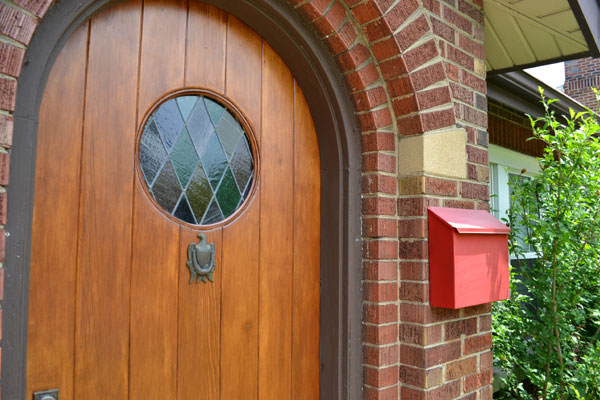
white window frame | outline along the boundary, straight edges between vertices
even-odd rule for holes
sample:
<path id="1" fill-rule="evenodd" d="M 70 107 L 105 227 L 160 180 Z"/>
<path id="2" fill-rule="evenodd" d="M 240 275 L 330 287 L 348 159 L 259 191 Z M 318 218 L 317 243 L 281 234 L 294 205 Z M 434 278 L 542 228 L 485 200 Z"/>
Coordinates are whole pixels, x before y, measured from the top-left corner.
<path id="1" fill-rule="evenodd" d="M 540 170 L 537 158 L 530 156 L 495 145 L 489 144 L 489 151 L 490 181 L 490 192 L 492 195 L 490 201 L 490 207 L 493 215 L 499 219 L 508 219 L 508 209 L 510 208 L 509 179 L 509 174 L 521 175 L 522 170 L 527 170 L 522 175 L 527 176 L 534 176 L 538 174 Z M 522 255 L 526 259 L 536 258 L 535 252 L 529 252 Z M 515 255 L 510 254 L 510 259 L 516 259 Z"/>

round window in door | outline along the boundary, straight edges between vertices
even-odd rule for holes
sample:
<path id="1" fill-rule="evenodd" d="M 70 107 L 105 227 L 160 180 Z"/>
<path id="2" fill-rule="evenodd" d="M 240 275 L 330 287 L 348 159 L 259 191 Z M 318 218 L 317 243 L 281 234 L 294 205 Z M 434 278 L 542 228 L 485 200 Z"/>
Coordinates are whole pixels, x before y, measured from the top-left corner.
<path id="1" fill-rule="evenodd" d="M 144 121 L 138 144 L 140 172 L 146 184 L 147 191 L 159 207 L 172 217 L 189 224 L 204 226 L 216 224 L 234 217 L 242 210 L 253 190 L 257 160 L 254 135 L 240 112 L 228 101 L 213 93 L 202 91 L 182 91 L 164 98 L 153 107 Z"/>

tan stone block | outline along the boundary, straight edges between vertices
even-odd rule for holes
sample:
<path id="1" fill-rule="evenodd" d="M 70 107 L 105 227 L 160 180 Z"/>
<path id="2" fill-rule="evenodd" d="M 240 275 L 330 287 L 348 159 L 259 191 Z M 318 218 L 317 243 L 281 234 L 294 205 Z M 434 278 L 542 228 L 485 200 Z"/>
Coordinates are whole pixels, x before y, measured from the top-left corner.
<path id="1" fill-rule="evenodd" d="M 475 58 L 474 69 L 475 74 L 485 79 L 486 75 L 486 67 L 485 62 L 479 59 Z"/>
<path id="2" fill-rule="evenodd" d="M 483 182 L 489 182 L 489 175 L 490 177 L 489 171 L 489 167 L 485 166 L 478 166 L 476 167 L 477 171 L 477 175 L 478 181 Z"/>
<path id="3" fill-rule="evenodd" d="M 429 134 L 400 138 L 398 156 L 399 154 L 399 176 L 419 175 L 423 174 L 441 176 L 455 178 L 466 178 L 466 163 L 467 159 L 466 148 L 466 131 L 463 129 L 455 129 Z"/>
<path id="4" fill-rule="evenodd" d="M 424 193 L 424 184 L 425 178 L 422 176 L 415 176 L 411 177 L 399 178 L 399 193 L 403 195 L 421 194 Z"/>

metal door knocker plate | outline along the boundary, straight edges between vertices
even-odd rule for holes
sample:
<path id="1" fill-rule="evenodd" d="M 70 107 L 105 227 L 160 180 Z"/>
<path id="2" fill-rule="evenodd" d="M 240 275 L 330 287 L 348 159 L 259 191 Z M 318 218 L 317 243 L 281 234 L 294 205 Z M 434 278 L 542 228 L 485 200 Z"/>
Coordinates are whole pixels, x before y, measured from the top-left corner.
<path id="1" fill-rule="evenodd" d="M 197 235 L 200 239 L 199 243 L 190 243 L 188 247 L 188 258 L 187 265 L 190 270 L 190 284 L 196 280 L 197 282 L 202 281 L 206 283 L 207 279 L 213 282 L 213 272 L 216 267 L 216 249 L 214 243 L 207 244 L 205 235 L 201 233 Z"/>
<path id="2" fill-rule="evenodd" d="M 53 389 L 49 390 L 47 390 L 35 392 L 34 391 L 33 396 L 34 400 L 59 400 L 59 389 Z"/>

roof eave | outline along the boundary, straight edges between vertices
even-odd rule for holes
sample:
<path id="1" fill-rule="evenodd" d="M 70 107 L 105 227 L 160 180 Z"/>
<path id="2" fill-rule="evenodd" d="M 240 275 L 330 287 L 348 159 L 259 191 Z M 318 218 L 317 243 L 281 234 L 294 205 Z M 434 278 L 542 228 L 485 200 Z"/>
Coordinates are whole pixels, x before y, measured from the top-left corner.
<path id="1" fill-rule="evenodd" d="M 523 71 L 515 71 L 491 76 L 487 80 L 487 91 L 488 97 L 537 118 L 543 116 L 544 112 L 538 87 L 543 88 L 545 98 L 560 100 L 552 103 L 550 108 L 555 111 L 558 115 L 569 115 L 569 109 L 573 109 L 576 112 L 584 112 L 588 110 L 583 105 L 562 92 L 547 85 Z"/>

